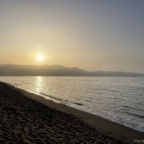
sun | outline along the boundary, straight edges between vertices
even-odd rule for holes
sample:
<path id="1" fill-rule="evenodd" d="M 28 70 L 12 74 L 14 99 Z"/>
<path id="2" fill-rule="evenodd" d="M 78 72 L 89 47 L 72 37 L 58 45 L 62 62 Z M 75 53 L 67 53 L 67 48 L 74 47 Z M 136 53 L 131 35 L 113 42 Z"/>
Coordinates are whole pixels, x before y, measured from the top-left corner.
<path id="1" fill-rule="evenodd" d="M 39 61 L 42 61 L 43 60 L 43 56 L 41 55 L 39 55 L 35 58 Z"/>

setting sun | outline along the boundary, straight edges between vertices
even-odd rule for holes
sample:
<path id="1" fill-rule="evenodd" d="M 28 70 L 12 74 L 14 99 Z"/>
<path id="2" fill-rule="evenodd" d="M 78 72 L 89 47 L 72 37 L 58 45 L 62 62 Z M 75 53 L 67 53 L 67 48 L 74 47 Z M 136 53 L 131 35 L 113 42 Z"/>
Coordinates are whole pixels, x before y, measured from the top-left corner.
<path id="1" fill-rule="evenodd" d="M 42 61 L 43 60 L 43 56 L 41 55 L 39 55 L 35 58 L 39 61 Z"/>

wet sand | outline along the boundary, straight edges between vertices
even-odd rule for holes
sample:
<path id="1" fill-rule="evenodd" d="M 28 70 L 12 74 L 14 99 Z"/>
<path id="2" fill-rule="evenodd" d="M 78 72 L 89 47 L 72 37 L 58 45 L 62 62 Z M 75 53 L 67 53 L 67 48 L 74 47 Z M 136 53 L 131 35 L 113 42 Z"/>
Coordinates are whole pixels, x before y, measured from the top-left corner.
<path id="1" fill-rule="evenodd" d="M 135 131 L 135 130 L 126 127 L 115 123 L 94 115 L 74 109 L 64 105 L 55 103 L 49 100 L 45 100 L 45 99 L 36 95 L 14 87 L 14 86 L 0 82 L 0 144 L 10 143 L 13 144 L 24 143 L 29 144 L 33 143 L 38 144 L 58 144 L 62 143 L 71 144 L 69 143 L 78 144 L 115 144 L 132 143 L 136 140 L 144 140 L 144 133 Z"/>

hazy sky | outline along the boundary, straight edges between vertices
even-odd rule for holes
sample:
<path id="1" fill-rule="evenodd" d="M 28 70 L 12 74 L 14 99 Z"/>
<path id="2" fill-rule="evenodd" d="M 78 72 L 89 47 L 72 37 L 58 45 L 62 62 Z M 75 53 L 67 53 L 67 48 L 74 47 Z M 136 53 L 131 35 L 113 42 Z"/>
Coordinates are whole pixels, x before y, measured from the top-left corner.
<path id="1" fill-rule="evenodd" d="M 127 71 L 138 72 L 144 73 L 144 0 L 0 0 L 0 64 L 24 64 L 29 65 L 46 64 L 50 65 L 57 64 L 69 67 L 78 67 L 87 70 Z M 42 54 L 44 58 L 43 62 L 38 62 L 35 58 L 37 54 Z"/>

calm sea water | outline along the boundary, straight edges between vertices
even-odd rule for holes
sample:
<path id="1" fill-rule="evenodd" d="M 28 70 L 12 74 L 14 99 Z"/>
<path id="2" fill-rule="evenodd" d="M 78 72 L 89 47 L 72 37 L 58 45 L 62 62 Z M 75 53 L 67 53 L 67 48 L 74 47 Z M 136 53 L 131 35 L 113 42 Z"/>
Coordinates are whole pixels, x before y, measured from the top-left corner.
<path id="1" fill-rule="evenodd" d="M 142 132 L 144 132 L 144 77 L 43 77 L 37 76 L 39 77 L 0 77 L 0 81 L 3 81 L 11 84 L 17 87 L 40 95 L 53 100 L 80 110 L 88 112 L 105 118 L 110 120 L 132 128 Z"/>

